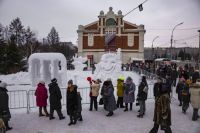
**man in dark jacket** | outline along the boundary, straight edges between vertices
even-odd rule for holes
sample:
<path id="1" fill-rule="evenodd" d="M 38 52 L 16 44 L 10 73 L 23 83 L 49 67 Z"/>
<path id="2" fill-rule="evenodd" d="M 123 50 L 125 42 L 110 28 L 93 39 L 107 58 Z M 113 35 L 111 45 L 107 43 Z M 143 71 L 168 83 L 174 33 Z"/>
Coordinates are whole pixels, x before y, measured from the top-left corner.
<path id="1" fill-rule="evenodd" d="M 142 80 L 138 88 L 138 90 L 137 101 L 138 101 L 140 106 L 139 115 L 137 115 L 137 117 L 142 118 L 145 113 L 146 107 L 145 106 L 145 102 L 147 99 L 148 89 L 147 80 L 146 82 L 146 77 L 144 76 L 142 76 Z"/>
<path id="2" fill-rule="evenodd" d="M 161 89 L 162 85 L 162 78 L 158 77 L 157 80 L 157 81 L 154 85 L 153 91 L 155 99 L 159 94 L 159 90 Z"/>
<path id="3" fill-rule="evenodd" d="M 197 67 L 195 71 L 192 75 L 192 83 L 196 83 L 196 80 L 200 78 L 200 75 L 198 70 Z"/>
<path id="4" fill-rule="evenodd" d="M 73 81 L 71 80 L 68 81 L 67 96 L 67 114 L 69 115 L 70 119 L 70 123 L 67 125 L 71 126 L 72 124 L 76 124 L 77 118 L 77 114 L 76 116 L 78 109 L 78 99 L 77 90 L 77 86 L 75 85 L 73 85 Z"/>
<path id="5" fill-rule="evenodd" d="M 2 82 L 0 84 L 0 118 L 2 118 L 5 124 L 6 128 L 6 130 L 11 130 L 12 128 L 13 127 L 9 127 L 8 121 L 10 120 L 11 116 L 9 108 L 9 97 L 7 93 L 8 90 L 6 89 L 7 85 L 6 83 Z"/>
<path id="6" fill-rule="evenodd" d="M 56 118 L 53 116 L 54 111 L 55 109 L 58 115 L 60 120 L 65 119 L 65 118 L 62 113 L 61 111 L 62 107 L 61 102 L 62 97 L 60 89 L 57 83 L 57 79 L 55 78 L 53 79 L 52 79 L 50 84 L 49 85 L 50 101 L 50 115 L 49 119 L 51 120 Z"/>

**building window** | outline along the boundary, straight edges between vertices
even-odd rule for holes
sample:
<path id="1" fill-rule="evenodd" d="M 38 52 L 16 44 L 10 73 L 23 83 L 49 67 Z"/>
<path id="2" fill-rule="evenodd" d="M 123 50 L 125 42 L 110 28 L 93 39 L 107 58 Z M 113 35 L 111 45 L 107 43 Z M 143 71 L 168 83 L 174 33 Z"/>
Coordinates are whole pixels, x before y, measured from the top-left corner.
<path id="1" fill-rule="evenodd" d="M 134 34 L 128 34 L 128 46 L 130 47 L 134 46 Z"/>
<path id="2" fill-rule="evenodd" d="M 94 37 L 93 33 L 89 33 L 88 36 L 88 46 L 93 46 L 94 44 Z"/>

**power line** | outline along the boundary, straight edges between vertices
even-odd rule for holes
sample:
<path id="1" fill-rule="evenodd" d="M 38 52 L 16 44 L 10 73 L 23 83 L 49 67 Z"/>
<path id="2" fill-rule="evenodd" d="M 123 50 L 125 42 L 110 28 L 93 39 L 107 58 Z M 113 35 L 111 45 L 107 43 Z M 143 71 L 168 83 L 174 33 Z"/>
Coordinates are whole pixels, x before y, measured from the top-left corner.
<path id="1" fill-rule="evenodd" d="M 142 5 L 148 1 L 149 0 L 145 0 L 144 2 L 140 4 L 136 7 L 134 8 L 124 15 L 124 18 L 126 16 L 138 8 L 139 8 L 140 11 L 144 10 L 143 9 Z"/>
<path id="2" fill-rule="evenodd" d="M 192 28 L 187 28 L 175 29 L 178 30 L 195 30 L 200 29 L 200 27 L 194 27 Z M 163 28 L 159 29 L 160 28 L 156 29 L 158 28 L 153 29 L 155 28 L 146 28 L 146 30 L 173 30 L 171 29 L 167 29 Z"/>

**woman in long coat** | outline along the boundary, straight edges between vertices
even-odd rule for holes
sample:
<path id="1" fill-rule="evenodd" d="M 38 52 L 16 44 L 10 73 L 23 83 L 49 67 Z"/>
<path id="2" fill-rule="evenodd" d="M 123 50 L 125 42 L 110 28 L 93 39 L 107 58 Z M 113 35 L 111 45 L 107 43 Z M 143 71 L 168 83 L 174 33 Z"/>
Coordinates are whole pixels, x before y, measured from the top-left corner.
<path id="1" fill-rule="evenodd" d="M 164 130 L 165 132 L 166 133 L 172 133 L 170 126 L 171 126 L 171 117 L 170 100 L 170 96 L 168 95 L 168 91 L 166 87 L 164 85 L 159 91 L 159 95 L 155 98 L 155 102 L 154 117 L 153 122 L 154 120 L 154 126 L 151 130 L 150 133 L 157 133 L 159 128 L 159 126 L 161 126 L 161 130 Z"/>
<path id="2" fill-rule="evenodd" d="M 77 90 L 77 86 L 75 85 L 73 85 L 73 81 L 71 80 L 68 81 L 67 94 L 67 114 L 69 115 L 70 119 L 70 123 L 68 124 L 69 126 L 73 124 L 76 124 L 77 119 L 76 118 L 77 116 L 76 115 L 78 107 L 78 101 Z"/>
<path id="3" fill-rule="evenodd" d="M 106 80 L 108 81 L 105 81 L 102 88 L 102 92 L 101 94 L 103 95 L 104 107 L 106 111 L 110 111 L 109 112 L 106 116 L 108 116 L 108 117 L 113 115 L 114 114 L 113 111 L 117 109 L 116 103 L 114 95 L 114 88 L 111 81 L 110 80 Z"/>
<path id="4" fill-rule="evenodd" d="M 55 118 L 56 117 L 53 117 L 54 110 L 56 110 L 56 111 L 58 115 L 60 120 L 65 119 L 65 118 L 62 113 L 61 110 L 62 108 L 61 103 L 62 95 L 59 87 L 57 83 L 57 79 L 55 78 L 53 79 L 52 79 L 50 84 L 49 85 L 50 101 L 50 115 L 49 119 L 51 120 Z"/>
<path id="5" fill-rule="evenodd" d="M 135 100 L 135 84 L 134 84 L 132 79 L 133 78 L 129 77 L 126 79 L 125 88 L 124 86 L 125 91 L 124 89 L 124 95 L 123 100 L 125 104 L 125 110 L 123 111 L 128 111 L 128 103 L 130 103 L 130 110 L 132 110 L 132 105 Z"/>
<path id="6" fill-rule="evenodd" d="M 37 84 L 37 88 L 35 92 L 37 106 L 39 107 L 39 115 L 40 117 L 45 115 L 42 114 L 42 107 L 47 117 L 49 116 L 49 113 L 47 111 L 47 107 L 46 109 L 48 96 L 47 92 L 47 88 L 45 87 L 45 83 L 44 81 L 40 81 L 38 85 Z"/>
<path id="7" fill-rule="evenodd" d="M 11 116 L 9 108 L 9 97 L 7 93 L 8 90 L 6 89 L 7 85 L 6 83 L 2 82 L 0 84 L 0 118 L 2 118 L 6 127 L 6 130 L 11 130 L 12 128 L 11 126 L 10 128 L 8 122 L 11 118 Z"/>

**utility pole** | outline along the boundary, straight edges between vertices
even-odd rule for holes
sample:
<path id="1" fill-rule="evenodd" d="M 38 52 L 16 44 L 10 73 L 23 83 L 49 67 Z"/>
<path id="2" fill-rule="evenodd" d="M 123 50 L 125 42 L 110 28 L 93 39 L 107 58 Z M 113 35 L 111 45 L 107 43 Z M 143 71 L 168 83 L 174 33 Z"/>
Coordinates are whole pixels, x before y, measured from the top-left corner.
<path id="1" fill-rule="evenodd" d="M 199 34 L 199 53 L 198 51 L 199 54 L 198 63 L 200 63 L 200 30 L 198 30 Z"/>
<path id="2" fill-rule="evenodd" d="M 154 50 L 153 46 L 155 46 L 153 44 L 156 39 L 160 37 L 158 36 L 157 36 L 153 39 L 152 44 L 152 56 L 154 61 Z"/>

